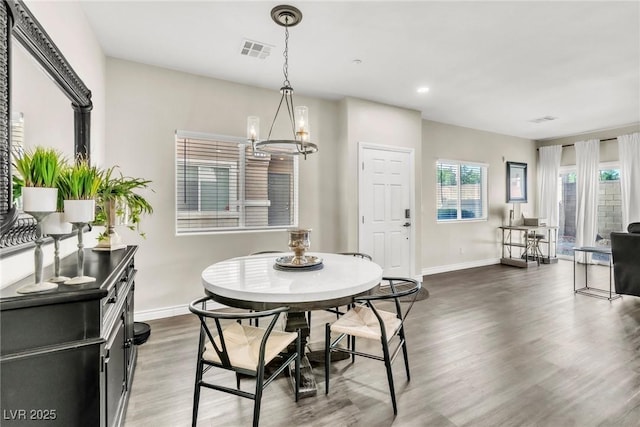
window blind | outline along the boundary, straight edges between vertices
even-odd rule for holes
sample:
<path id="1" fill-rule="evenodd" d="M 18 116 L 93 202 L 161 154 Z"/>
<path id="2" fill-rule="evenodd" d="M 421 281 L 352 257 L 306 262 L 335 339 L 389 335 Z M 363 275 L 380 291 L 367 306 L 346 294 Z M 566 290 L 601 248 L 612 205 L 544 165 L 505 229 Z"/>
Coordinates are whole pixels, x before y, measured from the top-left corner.
<path id="1" fill-rule="evenodd" d="M 279 156 L 253 152 L 252 146 L 239 138 L 179 131 L 176 135 L 175 157 L 176 185 L 176 234 L 186 234 L 242 230 L 253 230 L 290 227 L 297 225 L 297 157 Z"/>
<path id="2" fill-rule="evenodd" d="M 467 163 L 454 161 L 439 160 L 436 164 L 436 195 L 437 221 L 475 220 L 487 218 L 487 165 Z"/>

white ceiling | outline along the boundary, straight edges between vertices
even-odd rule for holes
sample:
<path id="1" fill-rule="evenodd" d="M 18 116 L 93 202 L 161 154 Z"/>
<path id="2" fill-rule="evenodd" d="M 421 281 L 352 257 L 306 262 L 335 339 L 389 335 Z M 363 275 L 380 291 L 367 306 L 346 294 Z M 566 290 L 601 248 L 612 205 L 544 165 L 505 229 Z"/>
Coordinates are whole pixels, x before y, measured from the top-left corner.
<path id="1" fill-rule="evenodd" d="M 334 99 L 351 96 L 418 110 L 426 119 L 531 139 L 544 139 L 633 124 L 640 121 L 640 1 L 507 2 L 399 1 L 314 2 L 297 0 L 288 3 L 300 8 L 304 16 L 301 23 L 290 30 L 289 78 L 297 94 Z M 110 56 L 276 90 L 282 83 L 284 30 L 270 19 L 270 9 L 283 2 L 265 1 L 82 1 L 83 8 L 106 54 Z M 273 51 L 266 61 L 239 55 L 244 38 L 274 45 Z M 559 119 L 535 124 L 530 120 L 551 115 Z M 431 88 L 427 94 L 415 93 L 419 85 Z"/>

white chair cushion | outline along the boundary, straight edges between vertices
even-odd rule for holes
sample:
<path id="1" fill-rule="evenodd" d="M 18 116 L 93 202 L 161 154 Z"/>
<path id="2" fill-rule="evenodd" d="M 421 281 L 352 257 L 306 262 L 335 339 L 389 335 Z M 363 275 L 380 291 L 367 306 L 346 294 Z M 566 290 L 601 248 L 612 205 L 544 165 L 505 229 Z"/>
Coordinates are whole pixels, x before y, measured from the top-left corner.
<path id="1" fill-rule="evenodd" d="M 256 371 L 259 359 L 260 344 L 265 332 L 265 329 L 241 324 L 234 322 L 223 329 L 226 347 L 231 365 L 235 367 Z M 268 339 L 265 350 L 265 365 L 297 339 L 297 333 L 291 332 L 285 332 L 273 330 Z M 207 341 L 203 358 L 211 362 L 222 363 L 211 343 Z M 214 340 L 219 349 L 222 349 L 220 339 L 217 335 Z"/>
<path id="2" fill-rule="evenodd" d="M 330 326 L 331 332 L 344 333 L 354 336 L 370 339 L 380 340 L 381 336 L 380 323 L 371 309 L 364 306 L 357 306 L 349 311 Z M 390 339 L 400 327 L 401 321 L 395 313 L 379 310 L 377 310 L 384 322 L 387 339 Z"/>

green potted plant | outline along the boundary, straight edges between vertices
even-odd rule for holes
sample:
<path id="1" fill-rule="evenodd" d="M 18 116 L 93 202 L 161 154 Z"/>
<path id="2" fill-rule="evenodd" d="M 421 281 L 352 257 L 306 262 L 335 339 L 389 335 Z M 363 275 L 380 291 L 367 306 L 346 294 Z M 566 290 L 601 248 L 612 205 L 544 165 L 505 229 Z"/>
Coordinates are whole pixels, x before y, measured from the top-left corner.
<path id="1" fill-rule="evenodd" d="M 53 212 L 56 210 L 57 198 L 57 186 L 59 177 L 66 164 L 66 162 L 59 152 L 54 149 L 39 146 L 31 150 L 25 151 L 15 158 L 13 165 L 19 177 L 14 178 L 14 190 L 23 196 L 23 210 L 26 212 Z"/>
<path id="2" fill-rule="evenodd" d="M 71 223 L 87 223 L 92 221 L 95 217 L 95 201 L 100 185 L 102 181 L 103 171 L 94 166 L 90 166 L 86 160 L 80 159 L 72 166 L 64 169 L 60 175 L 58 187 L 64 204 L 65 220 Z"/>
<path id="3" fill-rule="evenodd" d="M 65 220 L 76 225 L 78 241 L 78 269 L 77 276 L 63 282 L 67 285 L 85 284 L 95 281 L 94 277 L 84 275 L 84 258 L 83 227 L 95 219 L 95 199 L 103 177 L 103 171 L 89 164 L 85 159 L 78 159 L 73 166 L 64 169 L 59 178 L 59 190 L 63 199 Z"/>
<path id="4" fill-rule="evenodd" d="M 42 222 L 47 216 L 56 211 L 58 192 L 57 186 L 60 174 L 66 163 L 64 159 L 56 150 L 39 146 L 31 150 L 26 151 L 15 156 L 13 165 L 19 176 L 13 179 L 14 187 L 17 193 L 22 195 L 24 212 L 28 213 L 34 217 L 37 222 L 34 257 L 34 267 L 35 282 L 26 285 L 18 289 L 18 293 L 26 293 L 39 292 L 54 289 L 59 285 L 43 280 L 43 264 L 42 245 L 43 241 Z"/>
<path id="5" fill-rule="evenodd" d="M 120 172 L 118 176 L 114 175 L 117 165 L 105 171 L 97 196 L 97 211 L 95 225 L 105 225 L 105 231 L 98 236 L 99 243 L 93 250 L 113 250 L 126 247 L 115 229 L 115 225 L 126 225 L 130 230 L 135 230 L 144 238 L 144 233 L 140 231 L 140 223 L 143 215 L 152 213 L 153 209 L 150 203 L 142 196 L 134 191 L 148 188 L 151 181 L 143 179 L 124 176 Z"/>

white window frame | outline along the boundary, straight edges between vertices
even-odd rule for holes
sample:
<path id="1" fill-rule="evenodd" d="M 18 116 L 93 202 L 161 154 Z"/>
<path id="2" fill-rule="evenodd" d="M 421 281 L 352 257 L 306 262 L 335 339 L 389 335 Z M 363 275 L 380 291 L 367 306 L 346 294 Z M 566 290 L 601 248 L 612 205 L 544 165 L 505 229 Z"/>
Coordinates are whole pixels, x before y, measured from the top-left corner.
<path id="1" fill-rule="evenodd" d="M 484 222 L 488 221 L 488 181 L 489 165 L 485 163 L 470 161 L 466 161 L 446 159 L 438 159 L 435 164 L 436 176 L 436 189 L 438 184 L 437 179 L 437 172 L 439 168 L 439 164 L 450 164 L 457 165 L 458 169 L 457 189 L 458 193 L 456 211 L 457 209 L 457 218 L 447 219 L 438 219 L 438 210 L 437 193 L 435 206 L 436 210 L 435 214 L 436 218 L 436 223 L 442 224 L 468 222 Z M 462 166 L 482 167 L 484 172 L 482 175 L 482 195 L 482 210 L 483 216 L 479 218 L 462 218 L 462 207 L 461 209 L 462 201 L 460 196 L 461 192 L 461 178 L 460 170 Z"/>

